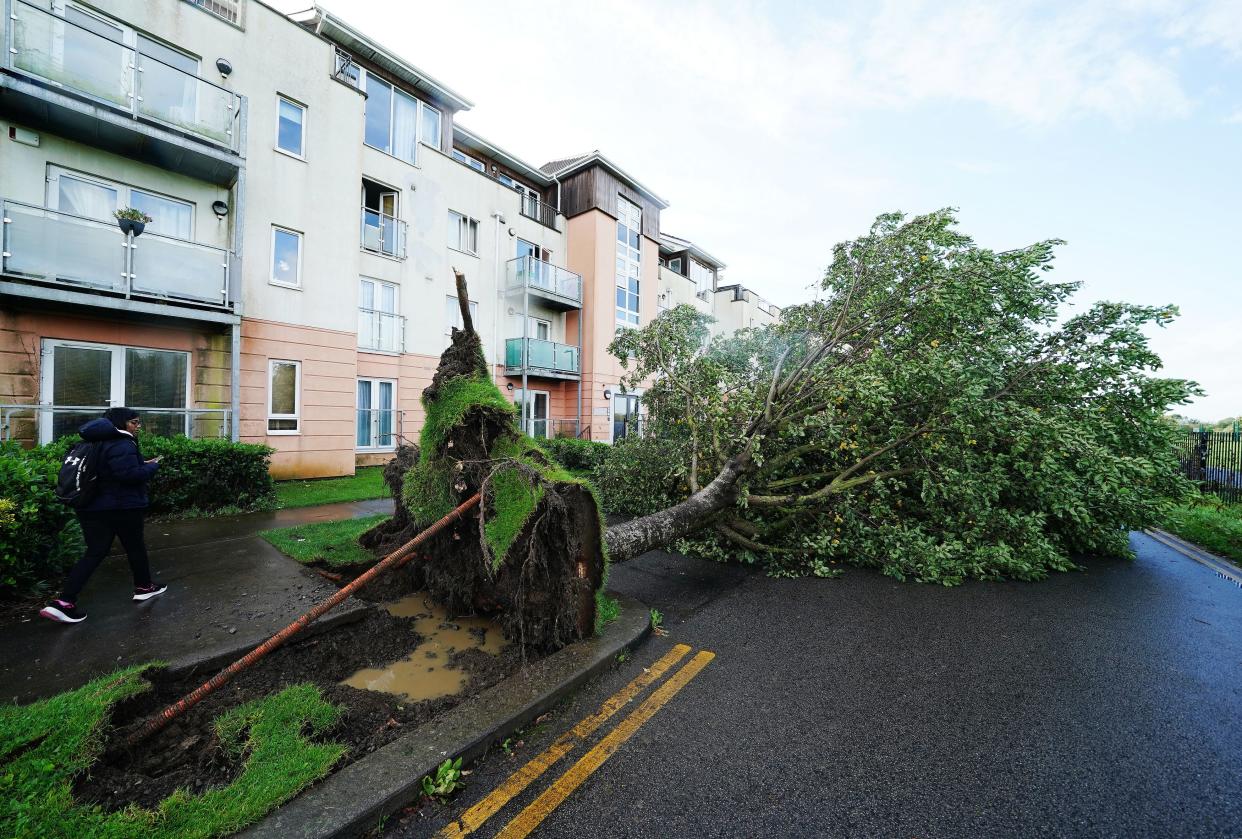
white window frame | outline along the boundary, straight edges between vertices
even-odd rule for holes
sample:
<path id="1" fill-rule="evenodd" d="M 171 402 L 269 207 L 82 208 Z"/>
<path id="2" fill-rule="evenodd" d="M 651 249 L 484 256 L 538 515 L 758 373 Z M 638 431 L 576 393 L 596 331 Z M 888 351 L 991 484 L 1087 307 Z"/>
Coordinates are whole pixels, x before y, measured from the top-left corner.
<path id="1" fill-rule="evenodd" d="M 682 257 L 675 257 L 667 261 L 667 267 L 676 273 L 681 274 L 682 268 Z"/>
<path id="2" fill-rule="evenodd" d="M 111 352 L 110 390 L 109 407 L 125 405 L 125 358 L 127 350 L 149 350 L 179 354 L 186 357 L 185 407 L 181 410 L 193 411 L 193 359 L 190 352 L 159 347 L 146 347 L 128 344 L 112 344 L 73 340 L 43 338 L 41 342 L 40 387 L 40 400 L 42 404 L 53 405 L 54 393 L 54 371 L 55 359 L 54 348 L 58 346 Z M 39 412 L 39 443 L 51 442 L 53 413 Z M 190 416 L 187 412 L 185 434 L 189 435 Z M 148 408 L 152 406 L 133 406 L 139 408 Z"/>
<path id="3" fill-rule="evenodd" d="M 617 271 L 615 277 L 615 289 L 623 289 L 627 296 L 627 305 L 623 308 L 617 306 L 614 293 L 613 305 L 616 330 L 641 327 L 642 271 L 642 206 L 617 193 L 617 226 L 637 234 L 638 247 L 633 247 L 628 244 L 628 239 L 623 243 L 620 239 L 616 240 L 616 251 L 617 261 L 622 263 L 622 270 Z M 630 309 L 628 305 L 629 285 L 629 267 L 632 265 L 636 267 L 636 287 L 637 309 Z"/>
<path id="4" fill-rule="evenodd" d="M 273 436 L 301 435 L 301 421 L 300 417 L 301 401 L 301 361 L 282 359 L 269 359 L 267 370 L 266 403 L 267 417 L 267 434 Z M 278 364 L 292 364 L 295 369 L 294 390 L 294 414 L 273 414 L 272 409 L 272 386 L 274 367 Z M 293 420 L 297 427 L 293 429 L 271 429 L 272 420 Z"/>
<path id="5" fill-rule="evenodd" d="M 519 387 L 514 389 L 513 396 L 514 404 L 517 410 L 519 427 L 530 436 L 539 439 L 550 439 L 551 425 L 551 407 L 550 390 L 529 389 L 525 391 Z M 544 399 L 546 416 L 540 420 L 535 415 L 535 408 L 541 395 Z M 534 426 L 536 422 L 544 422 L 543 435 L 536 435 Z M 529 394 L 531 411 L 529 418 L 525 414 L 526 399 Z M 525 419 L 530 419 L 529 431 L 526 425 Z"/>
<path id="6" fill-rule="evenodd" d="M 543 340 L 553 342 L 552 333 L 552 324 L 549 319 L 537 317 L 532 315 L 528 317 L 529 323 L 529 333 L 527 337 L 536 340 Z M 539 338 L 538 333 L 538 326 L 546 327 L 547 337 L 543 338 Z"/>
<path id="7" fill-rule="evenodd" d="M 464 214 L 449 209 L 449 242 L 448 247 L 453 250 L 473 256 L 478 256 L 479 236 L 480 225 L 478 220 Z M 463 242 L 463 233 L 473 233 L 474 250 L 468 249 Z M 454 228 L 456 228 L 456 236 L 454 236 Z M 455 239 L 458 244 L 452 244 Z"/>
<path id="8" fill-rule="evenodd" d="M 278 93 L 275 124 L 274 149 L 280 153 L 306 162 L 308 107 L 300 102 L 288 96 Z M 302 116 L 300 126 L 300 145 L 303 151 L 299 153 L 283 148 L 280 144 L 280 127 L 281 123 L 280 108 L 282 101 L 300 110 Z"/>
<path id="9" fill-rule="evenodd" d="M 59 180 L 62 175 L 117 191 L 118 209 L 133 206 L 132 193 L 135 191 L 164 200 L 184 205 L 190 209 L 190 228 L 189 235 L 184 241 L 195 241 L 196 219 L 197 206 L 195 202 L 162 193 L 149 189 L 111 180 L 97 175 L 49 164 L 47 168 L 46 205 L 48 209 L 59 210 Z M 164 234 L 156 234 L 176 239 L 181 237 Z M 114 221 L 111 219 L 104 219 L 100 221 Z"/>
<path id="10" fill-rule="evenodd" d="M 704 300 L 708 299 L 708 295 L 714 291 L 716 276 L 716 270 L 691 257 L 688 269 L 688 277 L 695 286 L 696 290 L 696 296 Z M 696 277 L 696 267 L 703 273 Z"/>
<path id="11" fill-rule="evenodd" d="M 451 152 L 452 157 L 459 162 L 483 174 L 486 174 L 486 165 L 481 161 L 455 148 Z"/>
<path id="12" fill-rule="evenodd" d="M 464 328 L 464 324 L 461 322 L 459 300 L 457 296 L 453 295 L 446 295 L 446 313 L 452 312 L 453 314 L 445 328 L 444 335 L 451 337 L 453 327 L 460 329 Z M 471 300 L 469 304 L 471 316 L 477 331 L 478 325 L 478 301 Z"/>
<path id="13" fill-rule="evenodd" d="M 366 142 L 365 121 L 365 104 L 364 108 L 364 145 L 389 156 L 415 166 L 420 166 L 418 146 L 425 145 L 440 150 L 442 137 L 436 137 L 433 142 L 424 136 L 424 110 L 430 110 L 439 115 L 439 123 L 443 133 L 444 115 L 440 109 L 430 105 L 408 91 L 396 86 L 379 76 L 374 76 L 376 81 L 388 87 L 393 91 L 390 97 L 390 105 L 388 121 L 388 150 L 373 146 Z M 415 147 L 415 159 L 410 161 L 392 153 L 393 141 L 394 112 L 396 105 L 396 96 L 398 92 L 417 102 L 416 126 L 417 140 Z M 358 89 L 365 93 L 369 80 L 373 74 L 361 67 L 358 79 Z"/>
<path id="14" fill-rule="evenodd" d="M 368 352 L 402 354 L 405 344 L 400 304 L 400 288 L 399 284 L 368 276 L 360 276 L 359 283 L 358 312 L 359 316 L 358 348 Z M 372 312 L 377 312 L 381 315 L 392 315 L 393 330 L 403 333 L 396 336 L 396 347 L 392 349 L 362 346 L 361 320 L 368 314 L 362 305 L 362 297 L 363 287 L 367 284 L 374 286 L 373 297 L 378 304 L 372 308 Z M 393 309 L 389 311 L 382 308 L 382 290 L 386 288 L 392 290 Z M 381 325 L 377 334 L 373 334 L 376 343 L 383 343 L 380 337 L 384 333 Z M 376 318 L 376 323 L 382 323 L 382 318 Z"/>
<path id="15" fill-rule="evenodd" d="M 392 385 L 393 406 L 391 410 L 394 415 L 394 423 L 390 434 L 392 441 L 388 446 L 381 445 L 361 446 L 357 444 L 357 426 L 354 433 L 355 451 L 362 452 L 382 452 L 395 450 L 398 444 L 399 430 L 397 426 L 396 418 L 400 413 L 398 402 L 399 393 L 397 380 L 389 378 L 360 376 L 356 381 L 360 384 L 365 381 L 370 384 L 372 404 L 377 403 L 381 384 L 388 384 Z M 371 426 L 371 440 L 379 440 L 377 417 L 375 412 L 384 409 L 372 408 L 370 420 Z M 355 388 L 355 422 L 357 422 L 358 411 L 363 410 L 357 407 L 357 391 Z"/>
<path id="16" fill-rule="evenodd" d="M 277 287 L 301 290 L 302 286 L 302 269 L 304 258 L 304 233 L 290 228 L 273 224 L 270 242 L 269 275 L 269 284 Z M 290 284 L 276 280 L 275 266 L 276 256 L 276 236 L 278 231 L 294 235 L 298 240 L 296 275 L 296 284 Z"/>

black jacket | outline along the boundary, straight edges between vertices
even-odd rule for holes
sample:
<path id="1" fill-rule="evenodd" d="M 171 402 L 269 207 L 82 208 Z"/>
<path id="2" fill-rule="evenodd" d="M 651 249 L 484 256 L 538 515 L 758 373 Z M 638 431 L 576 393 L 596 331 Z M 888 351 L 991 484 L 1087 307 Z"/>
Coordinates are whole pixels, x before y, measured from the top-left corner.
<path id="1" fill-rule="evenodd" d="M 132 434 L 116 429 L 108 419 L 98 418 L 83 425 L 79 430 L 82 440 L 100 443 L 98 463 L 98 491 L 94 499 L 79 511 L 90 512 L 114 510 L 140 509 L 148 507 L 147 484 L 158 468 L 158 463 L 144 463 Z"/>

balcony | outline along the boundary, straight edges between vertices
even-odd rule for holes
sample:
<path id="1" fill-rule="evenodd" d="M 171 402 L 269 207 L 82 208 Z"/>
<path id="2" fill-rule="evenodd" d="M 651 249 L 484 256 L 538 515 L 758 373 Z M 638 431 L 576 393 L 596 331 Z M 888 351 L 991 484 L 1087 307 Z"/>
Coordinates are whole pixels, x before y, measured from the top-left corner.
<path id="1" fill-rule="evenodd" d="M 575 273 L 530 256 L 524 256 L 508 261 L 506 268 L 508 290 L 525 289 L 544 300 L 554 309 L 565 310 L 582 308 L 582 278 Z"/>
<path id="2" fill-rule="evenodd" d="M 22 0 L 5 0 L 5 46 L 0 82 L 6 111 L 33 128 L 50 130 L 67 137 L 215 183 L 228 184 L 235 178 L 239 165 L 242 101 L 238 95 L 168 61 L 178 61 L 195 68 L 198 61 L 137 34 L 123 24 L 79 12 L 76 22 Z"/>
<path id="3" fill-rule="evenodd" d="M 405 317 L 397 314 L 369 308 L 359 308 L 358 333 L 358 349 L 396 353 L 404 352 Z"/>
<path id="4" fill-rule="evenodd" d="M 363 207 L 361 213 L 362 235 L 361 239 L 363 250 L 402 260 L 406 258 L 406 245 L 408 226 L 406 222 L 370 208 Z"/>
<path id="5" fill-rule="evenodd" d="M 538 196 L 523 193 L 519 195 L 520 214 L 554 230 L 557 229 L 556 221 L 557 211 L 553 206 L 539 200 Z"/>
<path id="6" fill-rule="evenodd" d="M 515 338 L 506 340 L 506 375 L 521 376 L 524 367 L 527 374 L 541 377 L 576 380 L 580 378 L 579 347 L 557 343 L 551 341 L 529 338 Z M 527 349 L 523 352 L 524 345 Z"/>
<path id="7" fill-rule="evenodd" d="M 96 293 L 102 306 L 112 305 L 104 299 L 149 299 L 168 304 L 230 310 L 230 252 L 224 249 L 149 232 L 130 241 L 113 222 L 105 222 L 9 200 L 3 200 L 2 274 L 26 282 L 22 285 L 6 283 L 4 291 L 41 298 L 35 286 L 51 287 Z M 89 295 L 74 298 L 74 302 L 90 304 L 94 302 Z M 203 317 L 188 311 L 179 316 Z"/>

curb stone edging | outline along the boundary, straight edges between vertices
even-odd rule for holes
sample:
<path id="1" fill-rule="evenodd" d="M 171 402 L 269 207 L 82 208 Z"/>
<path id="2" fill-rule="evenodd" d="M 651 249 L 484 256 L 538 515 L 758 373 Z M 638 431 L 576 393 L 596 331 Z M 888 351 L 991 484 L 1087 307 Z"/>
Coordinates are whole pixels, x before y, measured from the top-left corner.
<path id="1" fill-rule="evenodd" d="M 237 834 L 242 839 L 318 839 L 356 837 L 375 827 L 380 820 L 421 796 L 421 780 L 447 758 L 460 756 L 467 765 L 486 752 L 493 743 L 543 713 L 612 665 L 617 653 L 644 640 L 650 632 L 649 609 L 632 598 L 609 591 L 621 603 L 620 615 L 600 636 L 575 644 L 529 665 L 503 681 L 470 698 L 395 741 L 341 769 L 277 809 L 255 825 Z"/>

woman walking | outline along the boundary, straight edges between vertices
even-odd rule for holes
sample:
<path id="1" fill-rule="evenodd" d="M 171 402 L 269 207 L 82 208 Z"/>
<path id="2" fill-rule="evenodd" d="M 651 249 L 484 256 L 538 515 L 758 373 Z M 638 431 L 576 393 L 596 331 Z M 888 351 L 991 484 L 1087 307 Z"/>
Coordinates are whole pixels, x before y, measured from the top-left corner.
<path id="1" fill-rule="evenodd" d="M 152 581 L 143 533 L 145 512 L 148 506 L 147 485 L 158 468 L 159 457 L 143 461 L 134 438 L 141 425 L 137 412 L 128 408 L 118 407 L 107 410 L 103 417 L 84 424 L 79 430 L 82 439 L 98 444 L 98 489 L 95 499 L 76 511 L 86 544 L 84 555 L 72 568 L 59 596 L 40 611 L 40 615 L 58 622 L 78 623 L 88 615 L 77 607 L 77 599 L 82 589 L 109 551 L 115 538 L 119 538 L 126 552 L 133 578 L 134 590 L 133 601 L 145 601 L 163 593 L 167 588 Z"/>

